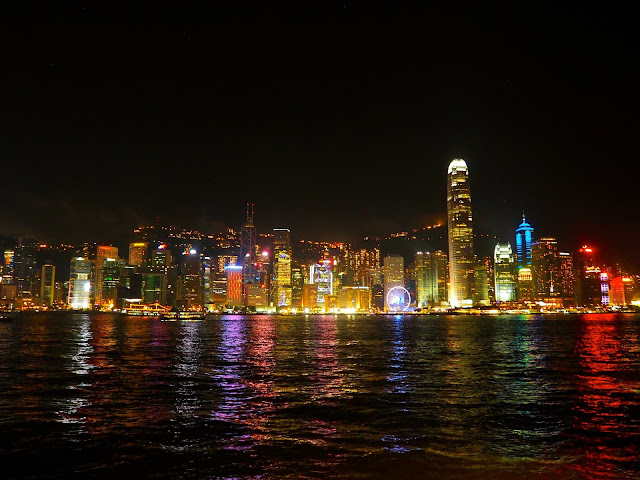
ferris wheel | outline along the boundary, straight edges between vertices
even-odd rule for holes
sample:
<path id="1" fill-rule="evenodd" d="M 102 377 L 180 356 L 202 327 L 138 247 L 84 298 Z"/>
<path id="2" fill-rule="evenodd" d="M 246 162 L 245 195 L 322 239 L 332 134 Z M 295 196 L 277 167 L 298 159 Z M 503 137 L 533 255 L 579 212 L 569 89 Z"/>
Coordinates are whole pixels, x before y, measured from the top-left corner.
<path id="1" fill-rule="evenodd" d="M 407 289 L 401 286 L 396 286 L 387 291 L 386 302 L 390 311 L 398 312 L 399 311 L 406 311 L 409 307 L 411 301 L 411 297 Z"/>

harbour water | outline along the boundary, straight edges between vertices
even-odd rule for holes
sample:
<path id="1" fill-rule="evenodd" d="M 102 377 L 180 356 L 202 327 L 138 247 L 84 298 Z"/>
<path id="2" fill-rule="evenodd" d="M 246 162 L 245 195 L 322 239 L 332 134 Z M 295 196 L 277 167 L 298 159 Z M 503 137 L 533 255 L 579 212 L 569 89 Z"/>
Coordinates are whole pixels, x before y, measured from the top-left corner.
<path id="1" fill-rule="evenodd" d="M 640 468 L 640 316 L 633 314 L 527 316 L 260 316 L 211 316 L 196 322 L 164 322 L 157 319 L 106 314 L 39 313 L 22 316 L 0 326 L 0 466 L 3 478 L 80 478 L 245 479 L 309 478 L 566 479 L 639 478 Z"/>

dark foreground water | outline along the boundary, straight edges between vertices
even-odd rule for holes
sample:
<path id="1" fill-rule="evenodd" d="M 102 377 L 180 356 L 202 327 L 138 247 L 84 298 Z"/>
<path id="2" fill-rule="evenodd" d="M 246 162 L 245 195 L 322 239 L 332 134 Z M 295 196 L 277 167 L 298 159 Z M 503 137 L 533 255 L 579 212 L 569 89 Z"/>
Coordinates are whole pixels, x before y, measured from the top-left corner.
<path id="1" fill-rule="evenodd" d="M 538 316 L 351 316 L 215 316 L 200 322 L 172 322 L 105 314 L 33 314 L 0 326 L 0 478 L 262 478 L 421 478 L 454 479 L 638 478 L 640 474 L 640 317 L 634 315 Z"/>

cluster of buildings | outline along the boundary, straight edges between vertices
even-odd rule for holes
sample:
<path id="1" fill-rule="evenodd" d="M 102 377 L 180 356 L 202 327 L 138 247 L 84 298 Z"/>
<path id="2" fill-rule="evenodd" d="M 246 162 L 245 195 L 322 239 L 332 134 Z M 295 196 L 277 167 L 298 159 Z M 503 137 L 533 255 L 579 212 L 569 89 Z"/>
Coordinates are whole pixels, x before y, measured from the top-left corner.
<path id="1" fill-rule="evenodd" d="M 292 313 L 344 313 L 473 311 L 491 309 L 500 312 L 521 309 L 537 310 L 586 309 L 599 311 L 640 305 L 640 278 L 602 264 L 596 248 L 584 245 L 573 254 L 559 249 L 556 239 L 548 236 L 537 238 L 523 213 L 522 223 L 514 229 L 513 241 L 498 241 L 490 256 L 478 256 L 474 251 L 473 221 L 468 168 L 463 159 L 454 159 L 449 165 L 447 175 L 447 250 L 413 251 L 410 256 L 381 252 L 380 246 L 362 246 L 343 243 L 293 242 L 289 228 L 275 228 L 271 232 L 257 234 L 252 204 L 247 206 L 246 219 L 239 231 L 231 229 L 215 235 L 155 226 L 137 228 L 126 252 L 113 245 L 87 244 L 78 249 L 67 245 L 53 247 L 39 244 L 34 238 L 20 238 L 12 248 L 4 248 L 0 298 L 0 309 L 58 309 L 120 311 L 137 306 L 156 311 L 158 307 L 186 311 Z M 64 269 L 49 260 L 52 248 L 67 255 Z"/>

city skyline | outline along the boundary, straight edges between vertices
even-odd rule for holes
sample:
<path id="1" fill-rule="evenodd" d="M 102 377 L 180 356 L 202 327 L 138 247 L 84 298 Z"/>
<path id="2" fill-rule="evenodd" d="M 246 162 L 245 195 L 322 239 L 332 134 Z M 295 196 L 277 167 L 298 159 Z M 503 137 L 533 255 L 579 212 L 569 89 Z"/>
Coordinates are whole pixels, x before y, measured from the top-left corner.
<path id="1" fill-rule="evenodd" d="M 172 10 L 110 7 L 93 5 L 47 6 L 36 12 L 18 4 L 7 9 L 14 48 L 8 53 L 3 183 L 7 201 L 0 210 L 0 234 L 33 234 L 49 242 L 118 241 L 138 226 L 159 222 L 207 231 L 242 225 L 246 201 L 256 204 L 256 229 L 290 228 L 297 238 L 356 242 L 366 235 L 384 234 L 441 222 L 446 218 L 446 191 L 442 173 L 452 158 L 464 158 L 470 168 L 475 230 L 508 241 L 523 210 L 540 236 L 554 236 L 568 251 L 588 242 L 640 269 L 640 260 L 632 241 L 636 229 L 629 215 L 639 207 L 634 183 L 638 173 L 637 75 L 632 66 L 636 46 L 624 12 L 542 5 L 522 16 L 494 7 L 371 7 L 348 2 L 316 8 L 228 7 L 198 12 L 177 7 Z"/>

